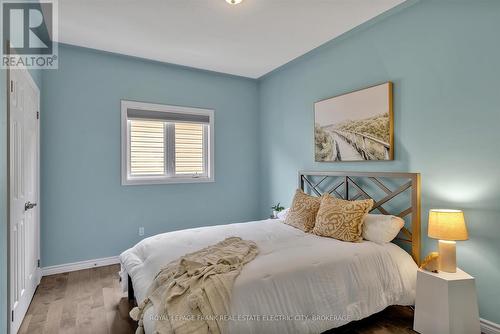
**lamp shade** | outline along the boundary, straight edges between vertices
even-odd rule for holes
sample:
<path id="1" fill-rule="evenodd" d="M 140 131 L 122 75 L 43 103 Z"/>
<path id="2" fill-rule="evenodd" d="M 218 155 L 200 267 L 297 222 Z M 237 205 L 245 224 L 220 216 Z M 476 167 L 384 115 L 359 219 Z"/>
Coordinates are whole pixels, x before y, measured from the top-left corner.
<path id="1" fill-rule="evenodd" d="M 454 241 L 457 240 L 468 240 L 468 235 L 463 212 L 459 210 L 432 209 L 429 213 L 428 236 L 435 239 L 448 240 Z"/>

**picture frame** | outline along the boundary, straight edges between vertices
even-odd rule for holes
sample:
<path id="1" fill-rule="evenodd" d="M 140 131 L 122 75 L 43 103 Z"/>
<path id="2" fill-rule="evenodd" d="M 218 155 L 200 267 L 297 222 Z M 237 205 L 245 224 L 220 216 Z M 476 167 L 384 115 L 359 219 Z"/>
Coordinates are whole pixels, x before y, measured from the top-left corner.
<path id="1" fill-rule="evenodd" d="M 394 160 L 394 127 L 393 94 L 393 82 L 385 82 L 318 101 L 314 103 L 314 153 L 316 162 L 344 162 L 367 161 L 387 161 Z"/>

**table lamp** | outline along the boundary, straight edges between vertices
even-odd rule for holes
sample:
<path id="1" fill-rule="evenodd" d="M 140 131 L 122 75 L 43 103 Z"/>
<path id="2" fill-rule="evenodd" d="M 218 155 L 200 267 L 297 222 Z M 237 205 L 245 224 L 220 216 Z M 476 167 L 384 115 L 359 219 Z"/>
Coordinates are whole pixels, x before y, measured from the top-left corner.
<path id="1" fill-rule="evenodd" d="M 452 273 L 456 272 L 456 241 L 466 240 L 468 239 L 468 235 L 463 212 L 460 210 L 433 209 L 429 212 L 428 235 L 430 238 L 439 239 L 438 249 L 439 255 L 439 269 L 443 271 Z"/>

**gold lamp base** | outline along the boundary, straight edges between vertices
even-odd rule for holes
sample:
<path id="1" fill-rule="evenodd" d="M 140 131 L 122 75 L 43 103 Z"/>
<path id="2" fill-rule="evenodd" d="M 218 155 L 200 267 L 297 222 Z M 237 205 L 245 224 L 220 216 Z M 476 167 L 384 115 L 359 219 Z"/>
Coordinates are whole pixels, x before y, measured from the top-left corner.
<path id="1" fill-rule="evenodd" d="M 439 240 L 438 246 L 439 258 L 439 270 L 444 272 L 455 273 L 456 271 L 456 242 L 454 241 Z"/>

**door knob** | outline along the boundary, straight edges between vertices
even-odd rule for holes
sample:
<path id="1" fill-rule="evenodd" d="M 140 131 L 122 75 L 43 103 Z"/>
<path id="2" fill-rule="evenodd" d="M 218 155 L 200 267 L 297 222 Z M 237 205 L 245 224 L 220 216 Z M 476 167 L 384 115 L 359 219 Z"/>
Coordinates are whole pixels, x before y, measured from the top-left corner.
<path id="1" fill-rule="evenodd" d="M 33 208 L 38 204 L 36 203 L 32 203 L 28 201 L 28 202 L 25 203 L 25 211 L 26 211 Z"/>

